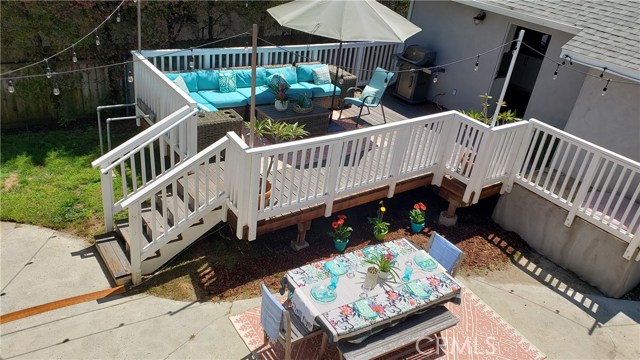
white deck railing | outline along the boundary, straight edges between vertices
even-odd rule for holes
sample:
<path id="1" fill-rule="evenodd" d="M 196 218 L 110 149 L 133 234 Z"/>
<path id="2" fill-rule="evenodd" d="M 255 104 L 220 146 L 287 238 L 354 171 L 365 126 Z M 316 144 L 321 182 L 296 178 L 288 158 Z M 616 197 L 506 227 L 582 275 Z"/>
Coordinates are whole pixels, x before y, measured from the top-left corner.
<path id="1" fill-rule="evenodd" d="M 637 233 L 640 216 L 639 205 L 640 185 L 640 163 L 624 157 L 557 129 L 536 120 L 531 120 L 529 128 L 522 144 L 513 176 L 519 184 L 561 207 L 569 211 L 565 224 L 570 227 L 576 215 L 629 243 L 623 256 L 629 260 L 640 244 L 640 238 Z M 636 259 L 640 260 L 640 253 Z"/>
<path id="2" fill-rule="evenodd" d="M 138 52 L 133 51 L 132 56 L 134 61 L 133 65 L 134 85 L 136 101 L 141 100 L 148 107 L 154 111 L 156 117 L 155 121 L 160 121 L 184 106 L 194 109 L 197 105 L 193 99 L 182 91 L 160 71 L 154 66 Z"/>
<path id="3" fill-rule="evenodd" d="M 165 174 L 176 165 L 196 154 L 196 120 L 195 116 L 196 110 L 185 105 L 158 123 L 127 141 L 98 159 L 92 162 L 92 167 L 99 167 L 101 172 L 101 183 L 104 218 L 107 232 L 113 230 L 113 216 L 123 209 L 122 202 L 137 192 L 142 190 Z"/>
<path id="4" fill-rule="evenodd" d="M 189 71 L 189 59 L 193 56 L 195 69 L 205 69 L 246 66 L 251 66 L 251 50 L 243 47 L 233 47 L 229 48 L 202 48 L 190 50 L 143 50 L 140 54 L 161 71 Z M 358 77 L 358 86 L 368 83 L 376 67 L 381 67 L 388 70 L 395 70 L 396 66 L 394 54 L 400 52 L 403 44 L 364 42 L 355 42 L 351 43 L 343 43 L 343 51 L 341 56 L 340 67 Z M 262 46 L 257 49 L 258 54 L 257 61 L 257 66 L 299 63 L 317 61 L 329 64 L 335 64 L 338 47 L 337 43 L 320 44 L 275 46 Z"/>

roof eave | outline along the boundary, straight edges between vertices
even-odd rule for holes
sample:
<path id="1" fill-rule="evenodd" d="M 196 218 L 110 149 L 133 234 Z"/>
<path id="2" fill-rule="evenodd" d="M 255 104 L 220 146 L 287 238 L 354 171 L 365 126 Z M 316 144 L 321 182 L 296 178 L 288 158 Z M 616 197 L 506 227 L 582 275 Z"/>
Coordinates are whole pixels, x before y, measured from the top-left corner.
<path id="1" fill-rule="evenodd" d="M 520 12 L 520 11 L 499 6 L 479 0 L 451 0 L 453 1 L 462 4 L 509 17 L 524 21 L 530 22 L 536 24 L 575 35 L 580 32 L 582 28 L 569 24 L 556 21 L 550 19 L 537 16 L 532 14 Z"/>
<path id="2" fill-rule="evenodd" d="M 587 56 L 563 48 L 560 55 L 560 59 L 566 56 L 570 57 L 573 62 L 592 68 L 599 70 L 608 69 L 605 71 L 613 74 L 636 82 L 640 82 L 640 71 L 631 69 Z"/>

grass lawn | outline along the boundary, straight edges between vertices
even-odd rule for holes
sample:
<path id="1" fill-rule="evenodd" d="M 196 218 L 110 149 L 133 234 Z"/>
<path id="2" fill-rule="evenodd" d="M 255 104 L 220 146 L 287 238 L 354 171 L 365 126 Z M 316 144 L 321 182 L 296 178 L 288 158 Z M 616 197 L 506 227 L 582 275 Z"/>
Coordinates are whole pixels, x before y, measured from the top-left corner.
<path id="1" fill-rule="evenodd" d="M 4 221 L 10 221 L 32 224 L 69 232 L 89 239 L 104 229 L 102 210 L 102 200 L 99 170 L 91 167 L 91 162 L 100 156 L 99 139 L 97 128 L 88 127 L 79 129 L 42 131 L 27 131 L 3 134 L 1 148 L 0 175 L 2 186 L 0 201 L 0 218 Z M 135 129 L 128 128 L 117 133 L 114 137 L 115 145 L 131 137 Z"/>

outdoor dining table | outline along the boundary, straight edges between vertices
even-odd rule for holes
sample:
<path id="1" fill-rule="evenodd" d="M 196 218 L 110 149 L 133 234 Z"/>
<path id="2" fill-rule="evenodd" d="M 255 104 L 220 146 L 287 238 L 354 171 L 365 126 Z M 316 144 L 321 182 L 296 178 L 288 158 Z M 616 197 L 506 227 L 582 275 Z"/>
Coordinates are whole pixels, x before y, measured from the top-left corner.
<path id="1" fill-rule="evenodd" d="M 287 272 L 284 278 L 290 292 L 292 310 L 301 322 L 310 329 L 319 326 L 328 336 L 329 341 L 334 342 L 345 339 L 350 340 L 375 333 L 380 329 L 396 324 L 412 314 L 424 311 L 436 305 L 460 296 L 461 286 L 441 265 L 415 244 L 403 238 L 370 246 L 365 248 L 305 265 Z M 399 276 L 385 280 L 379 279 L 373 289 L 366 291 L 362 286 L 365 281 L 367 270 L 372 265 L 363 261 L 379 254 L 390 254 L 395 257 Z M 340 276 L 335 290 L 335 299 L 326 301 L 313 295 L 320 285 L 329 286 L 332 271 Z M 433 260 L 425 270 L 415 263 L 416 256 Z M 411 266 L 414 271 L 406 282 L 402 277 L 407 266 Z"/>

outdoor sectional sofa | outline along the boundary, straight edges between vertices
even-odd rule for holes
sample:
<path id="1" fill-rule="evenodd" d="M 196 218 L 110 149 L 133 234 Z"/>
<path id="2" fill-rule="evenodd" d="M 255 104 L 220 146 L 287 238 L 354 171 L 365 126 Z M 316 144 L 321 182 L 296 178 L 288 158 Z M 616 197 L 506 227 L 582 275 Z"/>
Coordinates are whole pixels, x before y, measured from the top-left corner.
<path id="1" fill-rule="evenodd" d="M 306 94 L 313 100 L 316 105 L 328 108 L 331 107 L 333 91 L 336 86 L 334 108 L 336 108 L 342 104 L 340 94 L 349 87 L 355 86 L 356 80 L 355 76 L 345 71 L 336 74 L 336 67 L 317 63 L 302 63 L 295 66 L 290 64 L 282 65 L 272 65 L 256 68 L 256 105 L 275 104 L 275 97 L 267 85 L 270 76 L 279 73 L 286 79 L 290 86 L 286 97 L 295 102 L 301 94 Z M 221 109 L 233 109 L 247 120 L 251 94 L 251 69 L 247 67 L 240 68 L 197 70 L 189 72 L 165 73 L 166 76 L 184 90 L 188 90 L 188 95 L 199 104 L 200 109 L 207 111 L 217 111 Z M 328 66 L 331 82 L 324 84 L 315 84 L 312 70 L 323 66 Z M 231 76 L 235 78 L 237 89 L 233 91 L 223 92 L 220 85 L 221 76 Z M 178 76 L 185 82 L 183 87 L 180 83 Z M 343 81 L 337 81 L 340 76 Z"/>

